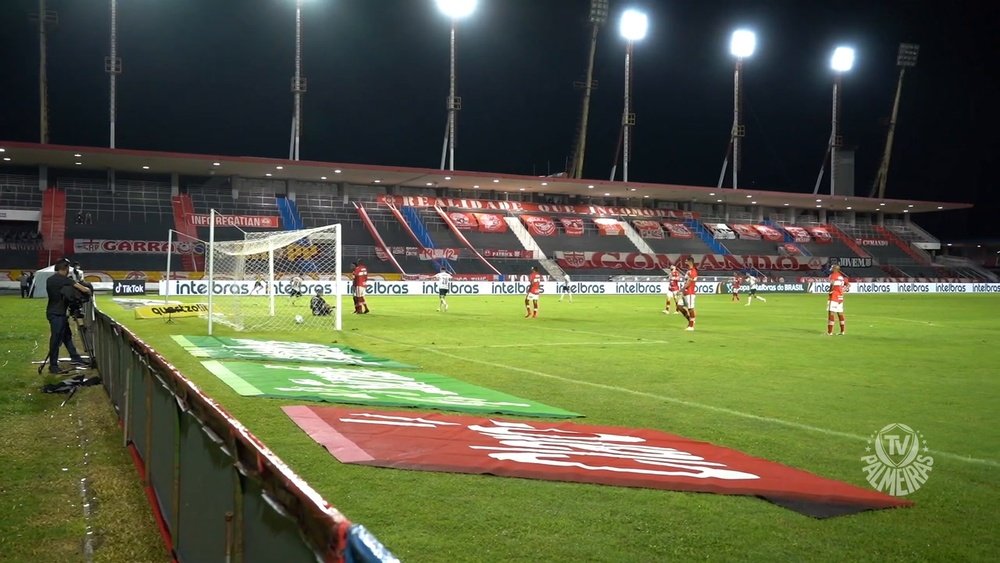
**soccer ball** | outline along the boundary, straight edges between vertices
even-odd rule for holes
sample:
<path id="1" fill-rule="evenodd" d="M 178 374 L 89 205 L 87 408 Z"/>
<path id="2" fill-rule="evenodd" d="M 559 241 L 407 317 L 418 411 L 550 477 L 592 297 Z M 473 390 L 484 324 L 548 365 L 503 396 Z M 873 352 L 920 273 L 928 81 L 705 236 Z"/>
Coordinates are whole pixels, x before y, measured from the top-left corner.
<path id="1" fill-rule="evenodd" d="M 302 315 L 296 315 L 294 319 L 297 324 L 300 324 L 304 323 L 304 319 Z"/>

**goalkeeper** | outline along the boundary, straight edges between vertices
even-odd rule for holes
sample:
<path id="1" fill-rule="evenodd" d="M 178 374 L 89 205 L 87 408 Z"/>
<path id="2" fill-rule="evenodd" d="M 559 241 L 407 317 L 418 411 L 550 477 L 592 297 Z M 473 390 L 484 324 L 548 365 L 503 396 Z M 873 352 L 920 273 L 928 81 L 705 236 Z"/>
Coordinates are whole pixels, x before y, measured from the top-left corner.
<path id="1" fill-rule="evenodd" d="M 328 303 L 325 300 L 323 296 L 323 287 L 317 287 L 315 296 L 312 297 L 310 303 L 310 308 L 313 316 L 327 316 L 332 314 L 332 309 Z"/>

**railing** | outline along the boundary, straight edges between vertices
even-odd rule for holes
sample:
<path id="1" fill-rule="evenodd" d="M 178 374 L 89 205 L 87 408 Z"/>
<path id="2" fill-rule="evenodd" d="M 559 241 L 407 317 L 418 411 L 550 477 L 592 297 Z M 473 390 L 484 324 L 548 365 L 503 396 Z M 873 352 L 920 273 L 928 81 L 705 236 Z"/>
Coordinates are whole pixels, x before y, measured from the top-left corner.
<path id="1" fill-rule="evenodd" d="M 364 530 L 352 523 L 295 474 L 255 436 L 137 336 L 105 314 L 88 312 L 102 381 L 116 411 L 124 433 L 124 444 L 131 452 L 171 556 L 179 561 L 259 562 L 321 561 L 372 560 L 353 539 Z"/>

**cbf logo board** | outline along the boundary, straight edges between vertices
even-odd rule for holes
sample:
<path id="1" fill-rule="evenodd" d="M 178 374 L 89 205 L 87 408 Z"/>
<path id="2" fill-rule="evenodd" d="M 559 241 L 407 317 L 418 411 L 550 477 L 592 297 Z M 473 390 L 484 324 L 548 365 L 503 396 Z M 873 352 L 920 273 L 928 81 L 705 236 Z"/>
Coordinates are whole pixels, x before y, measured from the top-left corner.
<path id="1" fill-rule="evenodd" d="M 892 423 L 870 436 L 865 450 L 869 455 L 862 456 L 862 460 L 865 465 L 863 470 L 870 485 L 877 490 L 893 496 L 905 496 L 916 491 L 926 482 L 933 467 L 933 458 L 927 454 L 929 450 L 921 434 L 905 424 Z"/>

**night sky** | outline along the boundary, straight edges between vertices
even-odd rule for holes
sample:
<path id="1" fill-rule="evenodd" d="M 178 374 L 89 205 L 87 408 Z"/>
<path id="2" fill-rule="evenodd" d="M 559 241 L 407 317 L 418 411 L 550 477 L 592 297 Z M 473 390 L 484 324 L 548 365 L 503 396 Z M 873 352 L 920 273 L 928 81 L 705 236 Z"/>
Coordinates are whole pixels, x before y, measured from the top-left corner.
<path id="1" fill-rule="evenodd" d="M 811 193 L 829 134 L 832 74 L 827 63 L 834 46 L 845 43 L 858 49 L 856 67 L 844 78 L 843 136 L 857 150 L 856 187 L 859 196 L 868 194 L 880 158 L 897 75 L 896 54 L 900 41 L 921 44 L 919 61 L 905 82 L 887 193 L 889 197 L 975 203 L 977 211 L 918 216 L 918 222 L 944 238 L 999 235 L 988 211 L 1000 207 L 996 176 L 998 73 L 1000 19 L 975 2 L 642 0 L 611 2 L 611 19 L 600 34 L 585 177 L 608 178 L 621 119 L 625 44 L 618 34 L 617 18 L 626 7 L 643 8 L 650 16 L 650 35 L 635 46 L 634 110 L 637 114 L 630 180 L 696 185 L 716 184 L 732 120 L 732 64 L 727 45 L 732 30 L 745 25 L 758 32 L 758 52 L 745 63 L 746 138 L 740 187 Z M 286 158 L 292 110 L 290 82 L 294 69 L 294 0 L 119 0 L 119 50 L 125 72 L 119 78 L 117 146 L 125 148 Z M 303 9 L 305 94 L 301 159 L 437 168 L 446 116 L 449 22 L 430 0 L 307 0 Z M 589 35 L 587 0 L 480 0 L 476 14 L 458 25 L 458 92 L 464 103 L 458 118 L 457 169 L 541 175 L 562 171 L 573 145 L 582 94 L 572 84 L 584 78 Z M 105 0 L 47 0 L 60 19 L 49 39 L 50 141 L 58 144 L 108 146 L 108 81 L 103 62 L 109 50 L 109 2 Z M 38 141 L 37 28 L 27 20 L 36 0 L 0 1 L 0 139 Z"/>

